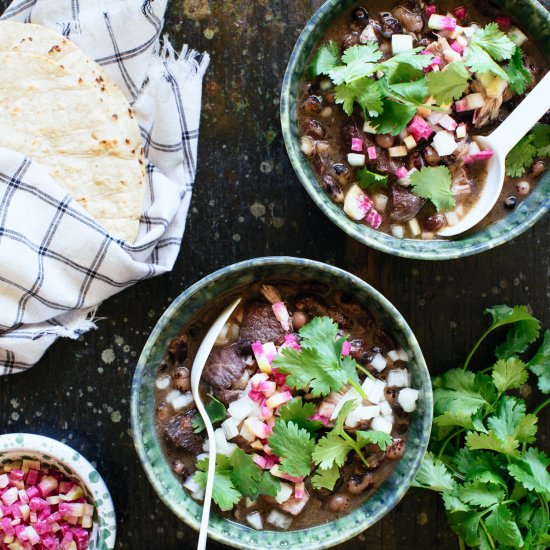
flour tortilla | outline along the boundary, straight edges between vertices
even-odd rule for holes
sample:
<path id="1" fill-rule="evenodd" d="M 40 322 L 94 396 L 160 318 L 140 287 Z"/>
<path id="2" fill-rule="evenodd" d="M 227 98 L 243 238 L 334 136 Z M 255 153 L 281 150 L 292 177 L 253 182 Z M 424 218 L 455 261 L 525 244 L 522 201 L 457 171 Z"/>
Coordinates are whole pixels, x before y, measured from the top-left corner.
<path id="1" fill-rule="evenodd" d="M 139 127 L 128 102 L 117 86 L 106 78 L 101 68 L 69 40 L 46 28 L 36 25 L 0 21 L 0 54 L 2 73 L 0 84 L 0 145 L 21 152 L 45 166 L 54 180 L 76 200 L 111 233 L 130 242 L 135 240 L 139 225 L 145 185 L 144 157 Z"/>

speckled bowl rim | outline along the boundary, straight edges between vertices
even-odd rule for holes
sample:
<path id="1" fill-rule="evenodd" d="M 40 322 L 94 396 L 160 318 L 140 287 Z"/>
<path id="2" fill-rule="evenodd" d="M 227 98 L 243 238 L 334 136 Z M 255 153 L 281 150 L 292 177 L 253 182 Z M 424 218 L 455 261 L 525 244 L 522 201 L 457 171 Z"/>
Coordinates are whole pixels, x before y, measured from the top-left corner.
<path id="1" fill-rule="evenodd" d="M 147 341 L 138 362 L 132 385 L 131 398 L 131 418 L 132 432 L 137 453 L 148 478 L 160 498 L 175 515 L 197 531 L 200 525 L 200 508 L 179 485 L 178 496 L 187 505 L 194 503 L 196 515 L 187 514 L 178 507 L 169 494 L 176 479 L 164 458 L 153 464 L 148 454 L 148 445 L 159 445 L 155 434 L 147 443 L 144 439 L 143 424 L 140 417 L 140 405 L 153 417 L 153 404 L 140 404 L 140 393 L 144 375 L 152 376 L 151 385 L 158 365 L 151 365 L 153 376 L 148 370 L 148 359 L 155 345 L 164 333 L 165 344 L 168 336 L 165 332 L 178 312 L 190 298 L 200 293 L 207 294 L 206 288 L 218 283 L 229 275 L 245 274 L 250 270 L 261 269 L 266 266 L 287 266 L 291 277 L 293 267 L 307 269 L 309 278 L 321 277 L 320 272 L 328 272 L 327 277 L 341 278 L 346 281 L 346 286 L 356 286 L 372 300 L 371 307 L 382 310 L 399 329 L 401 343 L 405 342 L 413 356 L 408 365 L 417 365 L 411 370 L 421 390 L 418 408 L 424 412 L 414 420 L 420 433 L 418 443 L 408 458 L 408 470 L 399 473 L 401 485 L 392 488 L 392 496 L 384 502 L 386 492 L 395 476 L 390 476 L 365 504 L 339 519 L 310 528 L 286 532 L 268 531 L 257 531 L 214 515 L 210 520 L 209 535 L 212 539 L 237 548 L 248 549 L 252 547 L 258 550 L 265 548 L 291 548 L 295 550 L 320 549 L 332 547 L 358 535 L 378 521 L 397 505 L 409 489 L 420 466 L 429 441 L 433 412 L 433 399 L 430 375 L 419 345 L 411 329 L 401 314 L 385 297 L 363 280 L 339 268 L 311 260 L 282 256 L 251 259 L 222 268 L 197 282 L 175 299 L 158 321 Z M 383 507 L 369 517 L 364 509 L 371 500 Z M 158 448 L 152 452 L 153 459 L 158 459 Z M 339 522 L 345 529 L 339 530 L 334 528 Z M 241 540 L 247 536 L 252 536 L 254 540 Z"/>
<path id="2" fill-rule="evenodd" d="M 328 23 L 357 0 L 327 0 L 312 16 L 301 33 L 292 52 L 285 74 L 281 91 L 280 112 L 282 132 L 288 155 L 292 165 L 302 185 L 313 200 L 329 219 L 357 241 L 387 253 L 402 257 L 429 260 L 447 260 L 476 254 L 494 248 L 511 240 L 530 228 L 550 210 L 550 169 L 542 176 L 536 188 L 520 206 L 502 219 L 481 230 L 461 239 L 425 241 L 412 239 L 399 239 L 355 222 L 348 218 L 338 206 L 333 203 L 318 183 L 307 160 L 301 152 L 296 117 L 296 99 L 303 70 L 313 48 L 321 38 Z M 534 13 L 550 26 L 550 15 L 538 2 L 525 0 L 524 4 L 530 4 Z M 534 23 L 523 26 L 531 27 Z"/>
<path id="3" fill-rule="evenodd" d="M 97 550 L 114 550 L 116 540 L 116 517 L 113 502 L 109 491 L 102 477 L 88 460 L 76 450 L 59 441 L 42 435 L 26 433 L 9 433 L 0 435 L 0 460 L 5 453 L 18 453 L 31 455 L 42 454 L 51 458 L 53 462 L 57 462 L 79 479 L 93 497 L 98 521 Z"/>

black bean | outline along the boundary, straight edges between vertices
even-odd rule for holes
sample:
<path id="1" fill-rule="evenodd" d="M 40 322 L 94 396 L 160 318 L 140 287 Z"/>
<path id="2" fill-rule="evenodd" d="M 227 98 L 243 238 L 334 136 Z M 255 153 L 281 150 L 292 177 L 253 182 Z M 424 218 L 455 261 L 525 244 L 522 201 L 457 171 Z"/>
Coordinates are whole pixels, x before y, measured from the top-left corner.
<path id="1" fill-rule="evenodd" d="M 307 135 L 315 139 L 321 140 L 325 138 L 326 134 L 325 129 L 321 123 L 316 120 L 312 119 L 305 119 L 302 124 L 302 132 Z"/>
<path id="2" fill-rule="evenodd" d="M 374 484 L 374 480 L 372 474 L 365 472 L 362 474 L 352 474 L 347 484 L 347 489 L 349 493 L 356 495 L 360 494 L 369 488 Z"/>
<path id="3" fill-rule="evenodd" d="M 360 34 L 357 32 L 351 32 L 350 34 L 345 36 L 342 41 L 342 50 L 344 51 L 351 47 L 360 43 Z"/>
<path id="4" fill-rule="evenodd" d="M 330 175 L 326 175 L 323 177 L 322 184 L 323 188 L 335 203 L 341 203 L 344 199 L 344 195 L 340 186 Z"/>
<path id="5" fill-rule="evenodd" d="M 310 95 L 302 104 L 301 109 L 303 113 L 310 114 L 315 114 L 319 113 L 322 109 L 322 101 L 321 97 L 314 95 Z"/>
<path id="6" fill-rule="evenodd" d="M 446 221 L 445 217 L 441 214 L 437 214 L 430 216 L 425 220 L 423 225 L 426 230 L 431 232 L 436 231 L 442 228 L 446 225 Z"/>
<path id="7" fill-rule="evenodd" d="M 535 162 L 534 162 L 529 172 L 531 176 L 538 177 L 546 169 L 546 165 L 544 161 L 540 160 L 539 160 Z"/>
<path id="8" fill-rule="evenodd" d="M 506 209 L 512 210 L 516 207 L 517 203 L 517 197 L 513 196 L 508 196 L 504 201 L 504 205 Z"/>
<path id="9" fill-rule="evenodd" d="M 334 512 L 340 513 L 347 510 L 351 504 L 351 499 L 348 495 L 342 494 L 337 493 L 332 496 L 329 501 L 328 505 L 330 509 Z"/>
<path id="10" fill-rule="evenodd" d="M 437 152 L 432 146 L 428 145 L 424 150 L 423 156 L 426 163 L 430 166 L 437 166 L 440 161 L 440 156 Z"/>
<path id="11" fill-rule="evenodd" d="M 401 25 L 397 19 L 392 16 L 389 12 L 381 12 L 381 34 L 383 37 L 388 39 L 392 37 L 393 34 L 402 34 L 403 30 Z"/>
<path id="12" fill-rule="evenodd" d="M 419 151 L 413 151 L 407 159 L 407 167 L 410 171 L 412 168 L 416 168 L 417 170 L 421 170 L 425 165 L 424 159 L 422 155 Z"/>
<path id="13" fill-rule="evenodd" d="M 353 11 L 352 16 L 352 21 L 358 25 L 363 28 L 369 23 L 369 18 L 368 13 L 366 9 L 362 7 L 358 7 Z"/>

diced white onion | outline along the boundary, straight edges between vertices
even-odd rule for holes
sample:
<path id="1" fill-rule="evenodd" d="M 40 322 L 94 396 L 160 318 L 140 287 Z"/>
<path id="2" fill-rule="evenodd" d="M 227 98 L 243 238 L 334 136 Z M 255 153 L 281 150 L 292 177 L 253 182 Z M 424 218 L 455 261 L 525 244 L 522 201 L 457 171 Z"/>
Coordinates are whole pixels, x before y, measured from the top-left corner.
<path id="1" fill-rule="evenodd" d="M 228 322 L 224 324 L 224 325 L 219 333 L 217 339 L 216 337 L 215 345 L 217 346 L 221 346 L 226 344 L 230 341 L 229 340 L 228 334 L 229 336 L 230 323 Z"/>
<path id="2" fill-rule="evenodd" d="M 343 209 L 346 215 L 350 218 L 356 221 L 362 220 L 366 214 L 365 206 L 368 198 L 358 185 L 354 184 L 346 192 Z"/>
<path id="3" fill-rule="evenodd" d="M 453 211 L 449 212 L 445 212 L 445 216 L 447 221 L 447 225 L 452 226 L 457 225 L 459 221 L 458 215 Z"/>
<path id="4" fill-rule="evenodd" d="M 167 389 L 170 385 L 170 377 L 168 376 L 164 376 L 159 378 L 158 378 L 155 385 L 157 389 L 162 390 Z"/>
<path id="5" fill-rule="evenodd" d="M 413 218 L 407 222 L 409 227 L 409 230 L 413 236 L 417 236 L 421 233 L 421 229 L 419 224 L 416 218 Z"/>
<path id="6" fill-rule="evenodd" d="M 255 440 L 256 438 L 255 434 L 252 431 L 249 426 L 245 423 L 244 422 L 241 428 L 240 433 L 240 434 L 246 441 L 251 442 Z"/>
<path id="7" fill-rule="evenodd" d="M 282 513 L 277 510 L 273 509 L 268 515 L 266 519 L 268 523 L 280 529 L 285 530 L 289 528 L 292 522 L 292 518 Z"/>
<path id="8" fill-rule="evenodd" d="M 379 372 L 381 372 L 386 367 L 387 363 L 387 362 L 383 355 L 379 353 L 376 353 L 376 354 L 370 363 L 370 365 L 374 368 Z"/>
<path id="9" fill-rule="evenodd" d="M 434 136 L 432 144 L 440 156 L 444 156 L 452 154 L 457 148 L 457 144 L 454 139 L 453 134 L 446 131 L 439 131 Z"/>
<path id="10" fill-rule="evenodd" d="M 375 209 L 379 212 L 384 212 L 386 208 L 388 201 L 388 196 L 382 194 L 378 194 L 373 197 L 373 202 Z"/>
<path id="11" fill-rule="evenodd" d="M 413 39 L 411 35 L 407 34 L 393 34 L 391 38 L 392 54 L 396 55 L 403 52 L 411 50 L 413 47 Z"/>
<path id="12" fill-rule="evenodd" d="M 380 380 L 374 380 L 372 387 L 368 392 L 365 392 L 367 396 L 368 401 L 374 404 L 378 404 L 383 400 L 386 386 L 386 383 Z"/>
<path id="13" fill-rule="evenodd" d="M 389 371 L 387 378 L 387 383 L 389 387 L 406 387 L 410 385 L 410 375 L 407 369 L 397 369 Z"/>
<path id="14" fill-rule="evenodd" d="M 228 440 L 232 439 L 238 435 L 239 433 L 238 427 L 235 421 L 232 417 L 228 417 L 221 425 L 221 429 L 222 428 L 226 439 Z"/>
<path id="15" fill-rule="evenodd" d="M 380 406 L 376 405 L 372 405 L 368 406 L 360 406 L 351 411 L 348 415 L 345 420 L 345 425 L 352 428 L 358 425 L 361 421 L 366 420 L 372 419 L 380 415 Z"/>
<path id="16" fill-rule="evenodd" d="M 236 423 L 240 423 L 243 419 L 249 416 L 257 409 L 259 415 L 259 408 L 255 407 L 256 404 L 245 394 L 241 398 L 229 404 L 228 410 L 228 414 L 234 419 Z"/>
<path id="17" fill-rule="evenodd" d="M 194 476 L 189 476 L 183 485 L 191 494 L 192 498 L 196 500 L 202 500 L 204 497 L 204 489 L 195 481 Z"/>
<path id="18" fill-rule="evenodd" d="M 409 356 L 408 354 L 405 350 L 401 349 L 398 350 L 399 358 L 400 360 L 404 362 L 406 362 L 409 360 Z"/>
<path id="19" fill-rule="evenodd" d="M 388 358 L 393 362 L 395 362 L 399 360 L 399 355 L 397 350 L 392 350 L 387 353 Z"/>
<path id="20" fill-rule="evenodd" d="M 391 406 L 388 401 L 383 400 L 380 404 L 380 414 L 383 416 L 388 416 L 393 414 L 393 410 Z"/>
<path id="21" fill-rule="evenodd" d="M 181 393 L 179 390 L 175 389 L 173 389 L 166 395 L 165 400 L 168 404 L 171 404 L 174 399 L 178 398 L 181 394 Z"/>
<path id="22" fill-rule="evenodd" d="M 358 391 L 354 388 L 351 388 L 344 394 L 335 407 L 330 419 L 336 419 L 342 407 L 347 401 L 354 400 L 362 402 L 362 398 Z"/>
<path id="23" fill-rule="evenodd" d="M 174 398 L 171 403 L 174 410 L 177 411 L 189 406 L 194 402 L 193 396 L 191 392 L 187 392 Z"/>
<path id="24" fill-rule="evenodd" d="M 416 402 L 418 398 L 419 392 L 418 390 L 410 388 L 403 388 L 399 393 L 398 398 L 398 402 L 405 412 L 413 412 L 416 408 Z"/>
<path id="25" fill-rule="evenodd" d="M 263 523 L 262 518 L 260 513 L 256 511 L 248 515 L 247 515 L 246 519 L 248 524 L 252 527 L 257 530 L 262 530 L 263 528 Z"/>
<path id="26" fill-rule="evenodd" d="M 196 456 L 196 461 L 198 462 L 206 458 L 209 458 L 209 453 L 205 452 L 201 453 Z"/>
<path id="27" fill-rule="evenodd" d="M 403 146 L 396 146 L 394 147 L 390 147 L 388 150 L 388 155 L 391 157 L 403 157 L 407 155 L 407 147 Z"/>
<path id="28" fill-rule="evenodd" d="M 292 486 L 289 484 L 284 482 L 280 482 L 280 488 L 275 497 L 275 500 L 280 504 L 286 501 L 292 496 L 293 490 Z"/>
<path id="29" fill-rule="evenodd" d="M 366 158 L 364 154 L 353 153 L 349 153 L 347 156 L 348 163 L 352 166 L 355 167 L 361 167 L 365 166 L 365 162 Z"/>
<path id="30" fill-rule="evenodd" d="M 393 236 L 400 239 L 404 238 L 404 230 L 403 226 L 397 225 L 392 225 L 391 228 L 391 232 Z"/>
<path id="31" fill-rule="evenodd" d="M 379 416 L 372 420 L 371 425 L 371 430 L 384 432 L 390 434 L 393 426 L 391 422 L 384 418 Z"/>

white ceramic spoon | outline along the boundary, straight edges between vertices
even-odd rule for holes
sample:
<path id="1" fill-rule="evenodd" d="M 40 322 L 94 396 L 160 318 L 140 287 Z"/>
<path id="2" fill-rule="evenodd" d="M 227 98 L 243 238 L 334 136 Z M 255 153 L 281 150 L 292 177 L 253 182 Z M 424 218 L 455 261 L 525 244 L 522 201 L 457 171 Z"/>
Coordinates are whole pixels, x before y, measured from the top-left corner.
<path id="1" fill-rule="evenodd" d="M 207 414 L 200 395 L 199 386 L 204 367 L 216 340 L 226 322 L 241 301 L 241 298 L 238 298 L 222 312 L 208 331 L 203 340 L 194 359 L 191 374 L 191 389 L 195 404 L 204 422 L 209 440 L 209 463 L 207 480 L 204 498 L 203 507 L 197 550 L 204 550 L 206 546 L 212 494 L 216 460 L 216 446 L 213 426 Z"/>
<path id="2" fill-rule="evenodd" d="M 439 231 L 438 235 L 444 237 L 451 237 L 459 234 L 473 227 L 489 214 L 499 197 L 502 189 L 505 173 L 505 159 L 507 154 L 547 111 L 550 107 L 550 72 L 549 72 L 503 122 L 488 136 L 479 136 L 475 138 L 481 149 L 493 149 L 493 156 L 489 159 L 487 169 L 487 178 L 478 201 L 470 211 L 455 225 L 446 227 Z"/>

